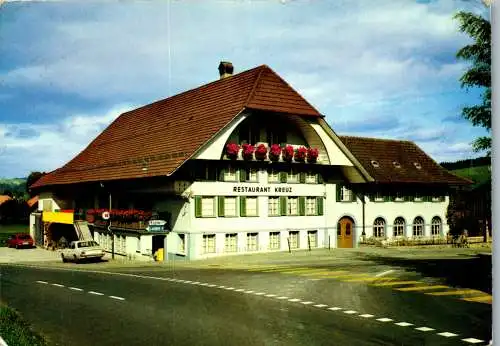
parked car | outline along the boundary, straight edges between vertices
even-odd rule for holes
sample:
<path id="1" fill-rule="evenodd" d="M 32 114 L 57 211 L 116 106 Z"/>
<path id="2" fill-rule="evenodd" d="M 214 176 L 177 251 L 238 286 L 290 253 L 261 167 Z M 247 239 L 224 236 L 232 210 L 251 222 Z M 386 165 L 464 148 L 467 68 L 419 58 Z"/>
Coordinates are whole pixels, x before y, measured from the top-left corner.
<path id="1" fill-rule="evenodd" d="M 17 249 L 24 247 L 31 248 L 34 246 L 34 241 L 30 235 L 26 233 L 20 233 L 9 236 L 7 243 L 8 247 L 14 247 Z"/>
<path id="2" fill-rule="evenodd" d="M 62 250 L 61 257 L 63 262 L 72 261 L 77 262 L 84 259 L 101 259 L 105 254 L 105 252 L 100 245 L 96 242 L 92 240 L 81 240 L 79 241 L 72 241 L 68 248 Z"/>

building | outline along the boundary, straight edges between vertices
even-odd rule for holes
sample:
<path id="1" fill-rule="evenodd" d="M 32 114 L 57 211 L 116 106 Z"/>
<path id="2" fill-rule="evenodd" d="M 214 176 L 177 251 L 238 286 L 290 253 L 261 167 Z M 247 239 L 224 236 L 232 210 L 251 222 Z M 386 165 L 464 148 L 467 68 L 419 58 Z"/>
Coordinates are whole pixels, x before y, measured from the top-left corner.
<path id="1" fill-rule="evenodd" d="M 442 237 L 448 230 L 446 216 L 450 187 L 470 183 L 441 167 L 412 142 L 367 138 L 338 136 L 326 122 L 325 117 L 271 69 L 264 65 L 233 75 L 232 63 L 223 62 L 219 65 L 220 79 L 200 87 L 122 114 L 79 154 L 64 166 L 44 176 L 31 187 L 39 196 L 39 214 L 32 217 L 32 230 L 36 233 L 35 221 L 48 228 L 62 218 L 69 224 L 86 218 L 94 238 L 110 251 L 113 243 L 116 253 L 139 258 L 148 257 L 159 249 L 165 249 L 169 256 L 181 256 L 192 259 L 228 254 L 328 247 L 334 248 L 357 247 L 362 237 L 390 238 L 399 237 Z M 105 208 L 111 209 L 111 229 L 100 217 Z"/>

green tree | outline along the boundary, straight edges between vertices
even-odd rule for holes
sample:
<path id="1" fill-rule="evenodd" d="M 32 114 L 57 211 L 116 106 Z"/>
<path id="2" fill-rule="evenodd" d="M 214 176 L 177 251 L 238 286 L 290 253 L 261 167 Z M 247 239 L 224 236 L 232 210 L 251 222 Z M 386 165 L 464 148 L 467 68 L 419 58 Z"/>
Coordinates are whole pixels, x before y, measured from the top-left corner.
<path id="1" fill-rule="evenodd" d="M 460 11 L 454 17 L 459 23 L 459 30 L 465 33 L 473 39 L 472 43 L 460 49 L 456 54 L 457 58 L 471 62 L 470 68 L 460 77 L 461 87 L 466 89 L 475 88 L 486 88 L 482 95 L 482 103 L 474 106 L 466 107 L 462 108 L 462 116 L 472 122 L 473 126 L 480 126 L 486 128 L 489 134 L 491 130 L 491 25 L 489 21 L 481 16 L 473 13 Z M 473 149 L 477 152 L 487 150 L 488 157 L 491 152 L 491 136 L 482 136 L 473 141 Z"/>
<path id="2" fill-rule="evenodd" d="M 26 190 L 31 198 L 32 196 L 33 198 L 32 193 L 30 190 L 30 186 L 33 184 L 43 176 L 47 173 L 41 172 L 31 172 L 27 178 L 26 185 Z"/>

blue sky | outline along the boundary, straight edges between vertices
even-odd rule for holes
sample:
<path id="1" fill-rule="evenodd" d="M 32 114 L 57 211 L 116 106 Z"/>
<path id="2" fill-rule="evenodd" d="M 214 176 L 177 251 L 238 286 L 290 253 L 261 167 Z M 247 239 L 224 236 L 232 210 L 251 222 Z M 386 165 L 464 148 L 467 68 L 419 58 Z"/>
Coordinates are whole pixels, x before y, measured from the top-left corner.
<path id="1" fill-rule="evenodd" d="M 471 41 L 459 31 L 451 16 L 460 9 L 487 14 L 479 0 L 417 0 L 368 0 L 310 1 L 275 0 L 175 1 L 165 2 L 70 1 L 8 2 L 0 6 L 0 177 L 23 177 L 36 170 L 49 171 L 58 168 L 75 156 L 112 121 L 122 112 L 218 79 L 218 63 L 222 60 L 233 61 L 236 73 L 266 63 L 286 80 L 321 112 L 338 134 L 413 140 L 438 162 L 481 156 L 472 152 L 470 142 L 487 132 L 460 118 L 461 107 L 479 101 L 479 90 L 461 90 L 458 80 L 467 67 L 466 63 L 455 59 L 456 50 Z"/>

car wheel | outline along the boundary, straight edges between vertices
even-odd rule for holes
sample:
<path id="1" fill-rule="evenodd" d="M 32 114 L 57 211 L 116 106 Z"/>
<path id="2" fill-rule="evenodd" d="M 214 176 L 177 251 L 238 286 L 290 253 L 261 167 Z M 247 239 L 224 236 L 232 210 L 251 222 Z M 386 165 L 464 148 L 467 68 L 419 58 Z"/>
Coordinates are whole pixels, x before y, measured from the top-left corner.
<path id="1" fill-rule="evenodd" d="M 64 254 L 61 254 L 61 257 L 64 264 L 65 262 L 66 264 L 67 260 L 64 256 Z"/>

